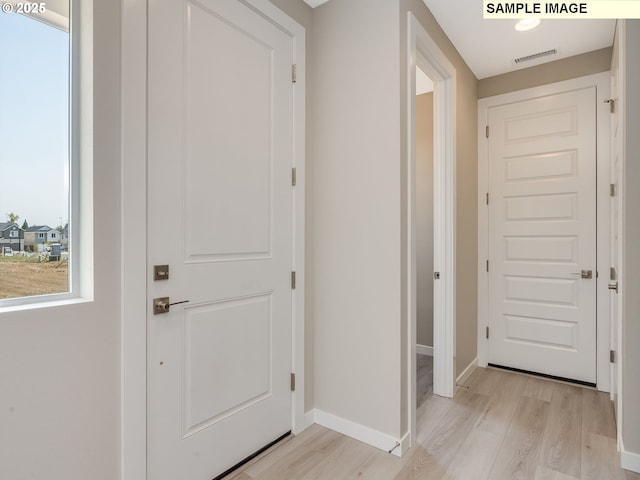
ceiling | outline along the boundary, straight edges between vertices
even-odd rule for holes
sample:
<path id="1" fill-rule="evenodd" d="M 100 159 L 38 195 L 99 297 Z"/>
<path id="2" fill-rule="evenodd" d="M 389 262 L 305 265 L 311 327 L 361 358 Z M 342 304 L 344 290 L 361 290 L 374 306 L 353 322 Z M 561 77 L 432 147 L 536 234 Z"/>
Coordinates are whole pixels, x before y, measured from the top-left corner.
<path id="1" fill-rule="evenodd" d="M 607 47 L 613 44 L 615 20 L 545 20 L 535 29 L 524 32 L 517 32 L 514 28 L 516 20 L 497 19 L 485 20 L 482 14 L 483 0 L 423 0 L 456 48 L 478 79 L 484 78 Z M 514 59 L 553 49 L 557 49 L 558 53 L 535 60 L 515 64 Z M 315 7 L 329 0 L 304 0 L 310 6 Z"/>

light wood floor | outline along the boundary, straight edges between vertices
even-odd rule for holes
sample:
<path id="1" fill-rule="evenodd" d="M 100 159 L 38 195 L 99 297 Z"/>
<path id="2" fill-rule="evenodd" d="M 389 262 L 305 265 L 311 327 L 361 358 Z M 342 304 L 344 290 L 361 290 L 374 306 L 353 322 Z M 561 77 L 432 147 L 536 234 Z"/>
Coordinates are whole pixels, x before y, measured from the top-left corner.
<path id="1" fill-rule="evenodd" d="M 454 400 L 431 395 L 418 410 L 418 442 L 401 459 L 380 450 L 316 425 L 274 447 L 228 478 L 235 480 L 332 480 L 355 479 L 388 480 L 421 479 L 502 480 L 521 479 L 544 480 L 640 480 L 640 475 L 620 469 L 616 445 L 613 409 L 607 394 L 584 388 L 503 371 L 478 368 L 464 385 L 459 387 Z"/>
<path id="2" fill-rule="evenodd" d="M 417 405 L 418 409 L 432 394 L 433 390 L 433 358 L 432 356 L 417 354 L 417 376 L 416 395 Z"/>

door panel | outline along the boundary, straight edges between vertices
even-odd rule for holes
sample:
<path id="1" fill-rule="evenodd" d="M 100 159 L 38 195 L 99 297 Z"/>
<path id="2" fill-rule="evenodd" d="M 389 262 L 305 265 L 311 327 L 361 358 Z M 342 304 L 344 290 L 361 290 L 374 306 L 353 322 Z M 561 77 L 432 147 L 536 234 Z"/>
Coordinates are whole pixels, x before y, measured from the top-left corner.
<path id="1" fill-rule="evenodd" d="M 596 326 L 595 281 L 596 273 L 595 88 L 580 90 L 489 108 L 489 167 L 490 189 L 489 220 L 490 269 L 489 274 L 490 318 L 489 363 L 594 383 L 596 379 Z M 592 278 L 582 278 L 581 270 L 592 270 Z"/>
<path id="2" fill-rule="evenodd" d="M 293 39 L 256 11 L 235 0 L 155 0 L 149 3 L 148 222 L 149 305 L 157 297 L 169 297 L 172 302 L 189 300 L 171 307 L 168 313 L 148 316 L 148 473 L 153 480 L 210 480 L 291 429 L 291 338 L 292 190 L 293 100 L 291 74 Z M 152 274 L 154 264 L 169 264 L 169 279 L 155 281 Z"/>

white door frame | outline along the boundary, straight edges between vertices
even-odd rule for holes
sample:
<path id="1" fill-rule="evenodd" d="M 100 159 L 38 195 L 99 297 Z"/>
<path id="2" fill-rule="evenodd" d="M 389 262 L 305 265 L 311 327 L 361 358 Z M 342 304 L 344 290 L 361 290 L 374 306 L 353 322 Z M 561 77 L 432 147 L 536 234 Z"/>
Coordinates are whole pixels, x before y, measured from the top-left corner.
<path id="1" fill-rule="evenodd" d="M 413 14 L 408 11 L 407 98 L 408 105 L 407 134 L 407 249 L 408 275 L 407 310 L 409 317 L 408 340 L 408 377 L 409 425 L 413 444 L 416 437 L 416 351 L 417 331 L 416 318 L 417 274 L 415 218 L 416 189 L 415 185 L 416 105 L 416 66 L 420 67 L 434 83 L 434 271 L 440 272 L 440 280 L 434 280 L 434 344 L 433 393 L 446 397 L 453 397 L 455 384 L 455 248 L 456 244 L 455 215 L 456 185 L 455 181 L 456 163 L 455 144 L 456 70 Z"/>
<path id="2" fill-rule="evenodd" d="M 478 263 L 477 267 L 478 283 L 478 365 L 486 368 L 488 361 L 488 341 L 486 337 L 486 328 L 488 324 L 488 275 L 486 271 L 486 262 L 488 258 L 488 211 L 485 197 L 489 189 L 488 162 L 488 143 L 485 132 L 489 108 L 547 95 L 551 95 L 588 87 L 596 86 L 597 172 L 597 213 L 597 271 L 600 276 L 596 278 L 597 300 L 597 331 L 596 374 L 598 390 L 609 391 L 610 384 L 609 343 L 609 295 L 608 286 L 610 245 L 609 232 L 610 211 L 609 196 L 610 148 L 609 106 L 603 102 L 609 97 L 610 85 L 610 72 L 603 72 L 597 74 L 481 99 L 478 102 Z"/>
<path id="3" fill-rule="evenodd" d="M 147 478 L 146 458 L 147 440 L 147 397 L 146 393 L 147 375 L 146 325 L 147 309 L 147 188 L 147 101 L 147 0 L 121 0 L 121 155 L 121 242 L 122 246 L 121 287 L 121 480 L 138 480 Z M 269 20 L 292 37 L 294 49 L 292 63 L 297 65 L 297 76 L 294 88 L 294 165 L 297 170 L 297 184 L 294 190 L 293 249 L 292 269 L 296 270 L 296 286 L 292 300 L 292 368 L 296 376 L 296 391 L 292 393 L 292 430 L 295 435 L 308 426 L 304 422 L 305 388 L 304 310 L 305 290 L 305 127 L 306 123 L 305 110 L 305 29 L 267 0 L 239 0 Z"/>

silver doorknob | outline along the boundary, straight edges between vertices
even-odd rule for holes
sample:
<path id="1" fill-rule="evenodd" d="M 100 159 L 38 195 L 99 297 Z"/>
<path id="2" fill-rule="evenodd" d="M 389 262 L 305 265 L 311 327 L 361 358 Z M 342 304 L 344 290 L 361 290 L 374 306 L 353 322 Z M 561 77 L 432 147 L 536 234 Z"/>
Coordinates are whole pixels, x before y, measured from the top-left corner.
<path id="1" fill-rule="evenodd" d="M 159 297 L 153 299 L 153 311 L 154 315 L 167 313 L 170 311 L 170 307 L 174 305 L 183 304 L 189 302 L 189 300 L 180 301 L 178 302 L 170 303 L 170 297 Z"/>
<path id="2" fill-rule="evenodd" d="M 616 281 L 612 282 L 611 281 L 608 285 L 608 289 L 610 290 L 614 290 L 617 294 L 618 292 L 618 282 Z"/>

